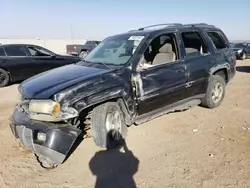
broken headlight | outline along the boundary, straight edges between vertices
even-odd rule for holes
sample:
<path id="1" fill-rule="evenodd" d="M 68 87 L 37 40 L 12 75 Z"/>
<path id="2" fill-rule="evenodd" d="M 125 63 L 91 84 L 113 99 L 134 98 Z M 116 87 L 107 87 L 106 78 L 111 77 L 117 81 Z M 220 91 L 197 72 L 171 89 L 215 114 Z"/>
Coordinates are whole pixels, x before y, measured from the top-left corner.
<path id="1" fill-rule="evenodd" d="M 78 115 L 78 111 L 73 108 L 67 107 L 63 107 L 58 103 L 54 101 L 50 100 L 31 100 L 29 104 L 29 111 L 30 119 L 44 121 L 56 122 L 76 117 Z"/>

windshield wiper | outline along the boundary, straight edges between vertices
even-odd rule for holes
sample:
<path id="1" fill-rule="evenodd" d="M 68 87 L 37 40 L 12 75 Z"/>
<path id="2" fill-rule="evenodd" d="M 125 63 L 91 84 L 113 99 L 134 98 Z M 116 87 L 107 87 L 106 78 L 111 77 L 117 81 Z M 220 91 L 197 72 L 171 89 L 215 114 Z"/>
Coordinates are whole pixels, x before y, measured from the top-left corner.
<path id="1" fill-rule="evenodd" d="M 111 69 L 109 66 L 102 62 L 91 62 L 95 64 L 100 64 L 105 66 L 109 69 Z"/>
<path id="2" fill-rule="evenodd" d="M 109 69 L 111 69 L 111 67 L 110 67 L 104 63 L 102 62 L 94 62 L 88 61 L 84 59 L 81 61 L 87 62 L 85 63 L 95 64 L 99 64 L 103 65 Z"/>

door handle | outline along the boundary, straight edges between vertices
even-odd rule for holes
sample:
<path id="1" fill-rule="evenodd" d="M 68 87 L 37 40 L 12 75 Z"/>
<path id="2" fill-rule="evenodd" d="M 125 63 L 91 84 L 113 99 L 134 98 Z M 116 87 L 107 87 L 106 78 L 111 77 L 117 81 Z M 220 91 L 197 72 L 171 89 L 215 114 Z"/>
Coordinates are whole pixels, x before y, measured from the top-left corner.
<path id="1" fill-rule="evenodd" d="M 181 73 L 185 71 L 183 69 L 179 69 L 175 71 L 177 72 L 175 73 Z"/>

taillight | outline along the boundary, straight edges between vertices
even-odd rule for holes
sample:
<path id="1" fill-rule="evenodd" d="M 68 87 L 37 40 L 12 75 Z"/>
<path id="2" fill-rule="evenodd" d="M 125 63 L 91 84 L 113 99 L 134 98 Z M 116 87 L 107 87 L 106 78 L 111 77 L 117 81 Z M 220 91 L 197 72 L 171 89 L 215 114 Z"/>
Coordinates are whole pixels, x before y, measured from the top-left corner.
<path id="1" fill-rule="evenodd" d="M 234 66 L 236 66 L 236 55 L 234 53 L 234 55 L 233 59 L 234 57 L 233 62 Z"/>

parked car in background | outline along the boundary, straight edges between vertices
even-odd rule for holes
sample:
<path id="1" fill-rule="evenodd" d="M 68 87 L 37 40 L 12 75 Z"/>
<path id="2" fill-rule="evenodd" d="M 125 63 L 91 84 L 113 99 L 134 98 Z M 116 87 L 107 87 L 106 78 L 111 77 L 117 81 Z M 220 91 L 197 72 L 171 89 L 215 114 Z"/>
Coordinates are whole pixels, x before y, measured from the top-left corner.
<path id="1" fill-rule="evenodd" d="M 207 108 L 217 108 L 222 102 L 226 92 L 226 86 L 234 77 L 236 72 L 235 68 L 236 60 L 234 52 L 230 47 L 227 37 L 222 30 L 212 25 L 204 24 L 159 24 L 160 27 L 151 26 L 109 37 L 102 41 L 87 57 L 75 64 L 57 68 L 24 81 L 19 87 L 20 100 L 12 115 L 10 126 L 15 136 L 21 140 L 24 145 L 35 153 L 39 162 L 46 168 L 53 168 L 62 163 L 68 155 L 78 136 L 84 131 L 91 128 L 93 140 L 97 146 L 110 149 L 120 144 L 120 141 L 126 138 L 127 128 L 133 124 L 140 124 L 170 112 L 186 110 L 199 104 Z"/>
<path id="2" fill-rule="evenodd" d="M 87 41 L 84 45 L 77 44 L 69 45 L 66 46 L 67 54 L 72 55 L 79 56 L 83 58 L 87 56 L 101 41 L 97 41 L 89 40 L 91 41 Z"/>
<path id="3" fill-rule="evenodd" d="M 18 81 L 22 81 L 37 74 L 62 66 L 70 64 L 77 62 L 82 58 L 78 57 L 72 56 L 65 55 L 67 56 L 60 55 L 53 52 L 40 46 L 29 44 L 7 44 L 5 45 L 0 45 L 0 87 L 3 87 L 7 85 L 11 82 Z"/>
<path id="4" fill-rule="evenodd" d="M 243 60 L 247 58 L 250 58 L 250 43 L 246 43 L 242 42 L 243 43 L 233 43 L 231 46 L 231 47 L 235 52 L 237 59 L 239 59 Z"/>

